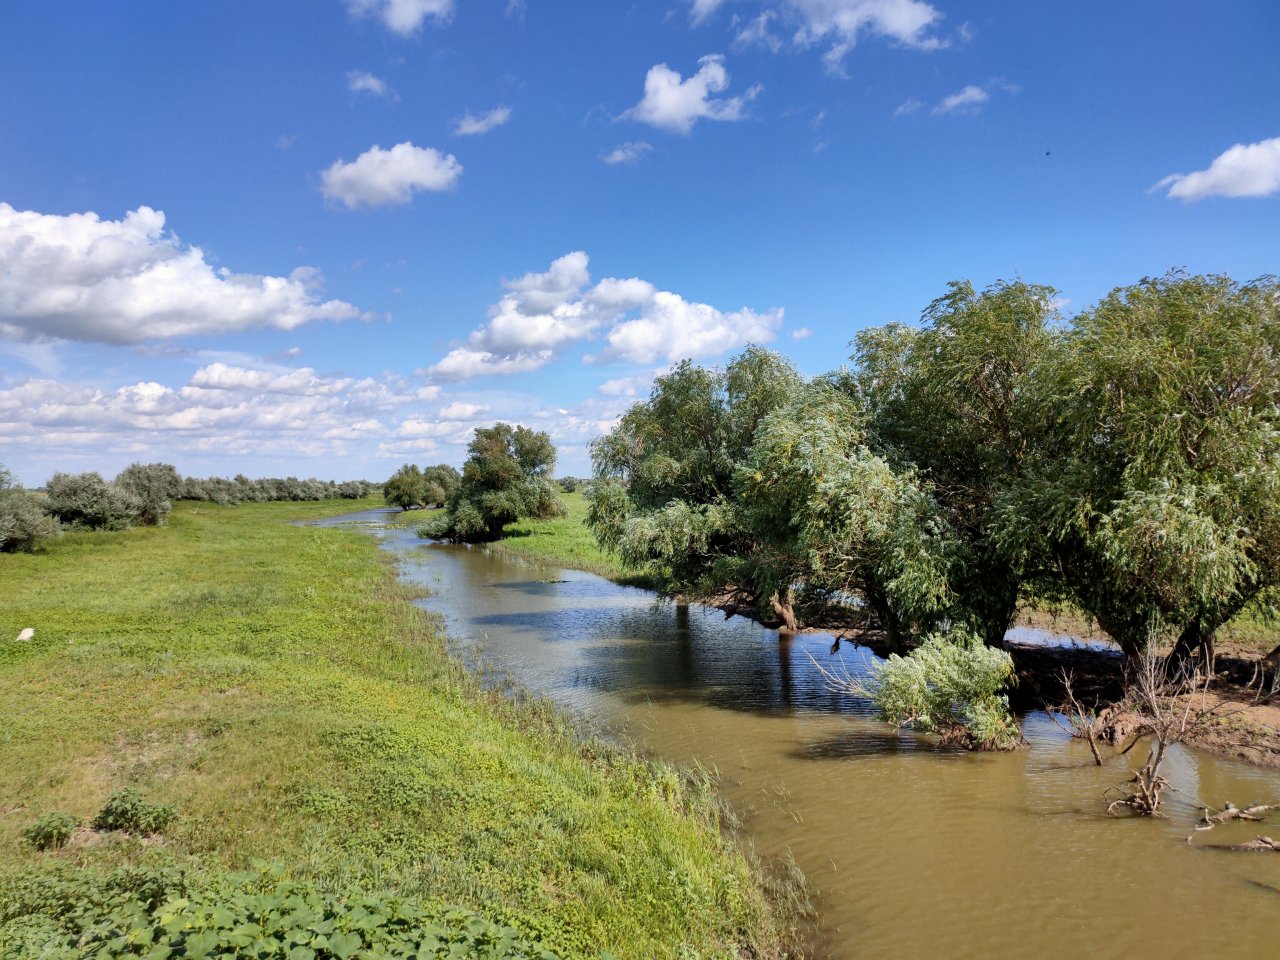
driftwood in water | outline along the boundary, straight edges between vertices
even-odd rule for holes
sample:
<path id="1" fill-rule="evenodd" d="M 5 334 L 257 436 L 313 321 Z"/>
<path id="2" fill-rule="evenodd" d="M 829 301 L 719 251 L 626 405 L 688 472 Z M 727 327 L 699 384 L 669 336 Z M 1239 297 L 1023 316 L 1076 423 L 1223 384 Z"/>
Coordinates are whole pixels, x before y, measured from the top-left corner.
<path id="1" fill-rule="evenodd" d="M 1267 813 L 1276 810 L 1280 810 L 1280 804 L 1252 804 L 1243 808 L 1239 808 L 1229 801 L 1219 813 L 1211 815 L 1208 807 L 1204 807 L 1204 813 L 1201 820 L 1204 829 L 1211 829 L 1213 825 L 1234 821 L 1244 821 L 1261 822 Z"/>
<path id="2" fill-rule="evenodd" d="M 1243 852 L 1280 853 L 1280 842 L 1267 837 L 1258 837 L 1253 840 L 1242 844 L 1226 845 L 1206 845 L 1203 849 L 1209 849 L 1236 852 Z"/>

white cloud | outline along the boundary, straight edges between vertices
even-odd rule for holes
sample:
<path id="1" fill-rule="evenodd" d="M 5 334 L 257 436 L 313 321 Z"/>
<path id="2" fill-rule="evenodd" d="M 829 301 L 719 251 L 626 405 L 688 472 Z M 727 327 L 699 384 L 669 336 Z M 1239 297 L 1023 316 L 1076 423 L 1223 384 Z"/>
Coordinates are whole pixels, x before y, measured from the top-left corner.
<path id="1" fill-rule="evenodd" d="M 648 364 L 657 359 L 704 358 L 750 342 L 772 340 L 782 320 L 781 309 L 760 314 L 748 309 L 726 314 L 707 304 L 689 302 L 640 278 L 606 278 L 591 286 L 588 256 L 580 250 L 556 259 L 545 273 L 531 273 L 505 283 L 508 292 L 489 310 L 489 320 L 425 373 L 438 380 L 460 380 L 482 375 L 527 372 L 548 364 L 567 344 L 604 338 L 608 344 L 600 354 L 587 358 L 597 362 L 628 361 Z"/>
<path id="2" fill-rule="evenodd" d="M 441 361 L 429 368 L 429 375 L 444 380 L 462 380 L 483 375 L 523 373 L 538 369 L 550 361 L 553 356 L 552 350 L 547 350 L 503 356 L 487 351 L 464 348 L 452 349 Z"/>
<path id="3" fill-rule="evenodd" d="M 391 97 L 398 100 L 399 98 L 383 79 L 364 71 L 351 70 L 346 73 L 348 88 L 351 92 L 366 93 L 382 97 Z"/>
<path id="4" fill-rule="evenodd" d="M 764 89 L 757 84 L 741 96 L 717 99 L 712 96 L 727 89 L 729 80 L 722 55 L 710 55 L 700 58 L 698 72 L 686 79 L 665 64 L 657 64 L 648 71 L 645 81 L 645 95 L 639 103 L 624 112 L 623 117 L 679 133 L 688 134 L 698 119 L 736 121 L 745 118 L 745 105 Z"/>
<path id="5" fill-rule="evenodd" d="M 739 29 L 734 39 L 735 46 L 759 46 L 764 47 L 775 53 L 782 49 L 783 42 L 781 38 L 770 30 L 770 25 L 777 17 L 777 12 L 773 10 L 765 10 L 755 17 L 751 19 Z"/>
<path id="6" fill-rule="evenodd" d="M 442 153 L 432 148 L 422 148 L 405 141 L 386 151 L 376 144 L 351 162 L 336 161 L 322 173 L 322 192 L 327 198 L 340 201 L 350 210 L 358 207 L 409 203 L 414 193 L 420 191 L 441 191 L 451 188 L 463 172 L 463 167 L 454 156 Z"/>
<path id="7" fill-rule="evenodd" d="M 402 378 L 328 377 L 310 369 L 240 367 L 218 363 L 199 369 L 183 387 L 175 388 L 150 380 L 109 388 L 34 379 L 0 390 L 0 444 L 22 450 L 29 459 L 49 458 L 57 469 L 74 469 L 77 461 L 92 469 L 102 469 L 104 460 L 123 464 L 160 450 L 169 462 L 192 458 L 328 458 L 323 473 L 329 473 L 336 458 L 345 459 L 354 444 L 371 443 L 389 435 L 400 410 L 413 403 L 412 386 Z"/>
<path id="8" fill-rule="evenodd" d="M 410 36 L 419 31 L 424 20 L 431 18 L 441 22 L 448 20 L 453 10 L 453 0 L 348 0 L 347 6 L 351 14 L 358 17 L 374 16 L 389 29 L 403 36 Z"/>
<path id="9" fill-rule="evenodd" d="M 714 13 L 726 0 L 692 0 L 691 7 L 691 18 L 695 24 L 702 22 Z"/>
<path id="10" fill-rule="evenodd" d="M 186 247 L 165 229 L 165 214 L 144 206 L 126 214 L 122 221 L 102 220 L 93 212 L 60 216 L 19 210 L 0 202 L 0 336 L 23 340 L 51 338 L 125 344 L 165 337 L 227 333 L 260 326 L 290 330 L 315 319 L 342 320 L 360 316 L 360 310 L 341 300 L 321 300 L 322 277 L 317 270 L 299 267 L 286 277 L 233 273 L 225 268 L 215 270 L 200 247 Z"/>
<path id="11" fill-rule="evenodd" d="M 512 113 L 511 108 L 504 106 L 499 106 L 479 116 L 468 113 L 456 123 L 454 135 L 477 135 L 484 134 L 508 122 Z"/>
<path id="12" fill-rule="evenodd" d="M 897 117 L 908 115 L 915 112 L 921 108 L 923 104 L 920 100 L 913 98 L 909 98 L 897 107 L 894 112 L 894 116 Z"/>
<path id="13" fill-rule="evenodd" d="M 812 334 L 812 330 L 809 328 L 804 326 L 793 329 L 790 333 L 791 338 L 795 340 L 800 340 L 809 338 Z"/>
<path id="14" fill-rule="evenodd" d="M 600 157 L 603 162 L 610 165 L 632 165 L 636 163 L 653 148 L 646 141 L 629 141 L 621 144 Z"/>
<path id="15" fill-rule="evenodd" d="M 456 401 L 441 408 L 439 415 L 443 420 L 462 421 L 474 420 L 488 412 L 490 408 L 486 405 L 482 405 Z"/>
<path id="16" fill-rule="evenodd" d="M 773 340 L 784 316 L 781 309 L 760 313 L 745 308 L 733 313 L 724 313 L 707 304 L 686 301 L 677 294 L 661 291 L 655 293 L 638 318 L 618 323 L 608 334 L 608 349 L 596 359 L 605 362 L 623 360 L 638 363 L 651 363 L 659 359 L 674 361 L 685 358 L 702 359 L 753 342 L 764 342 Z"/>
<path id="17" fill-rule="evenodd" d="M 753 5 L 763 10 L 738 29 L 738 42 L 761 42 L 775 50 L 781 48 L 781 41 L 768 30 L 769 20 L 774 19 L 791 25 L 793 43 L 800 47 L 829 44 L 822 58 L 829 72 L 843 76 L 843 60 L 863 35 L 881 37 L 902 45 L 923 50 L 932 50 L 947 46 L 949 41 L 938 38 L 933 32 L 944 16 L 925 0 L 762 0 L 753 0 Z M 729 0 L 692 0 L 690 10 L 691 19 L 696 24 L 704 22 Z M 735 14 L 735 25 L 740 22 Z"/>
<path id="18" fill-rule="evenodd" d="M 1250 144 L 1236 144 L 1215 158 L 1207 169 L 1185 174 L 1173 174 L 1160 180 L 1152 189 L 1157 190 L 1168 187 L 1167 196 L 1189 201 L 1199 200 L 1211 196 L 1238 197 L 1264 197 L 1280 192 L 1280 136 Z"/>
<path id="19" fill-rule="evenodd" d="M 931 111 L 936 114 L 957 113 L 970 113 L 975 112 L 990 99 L 990 93 L 983 87 L 971 84 L 941 100 Z"/>

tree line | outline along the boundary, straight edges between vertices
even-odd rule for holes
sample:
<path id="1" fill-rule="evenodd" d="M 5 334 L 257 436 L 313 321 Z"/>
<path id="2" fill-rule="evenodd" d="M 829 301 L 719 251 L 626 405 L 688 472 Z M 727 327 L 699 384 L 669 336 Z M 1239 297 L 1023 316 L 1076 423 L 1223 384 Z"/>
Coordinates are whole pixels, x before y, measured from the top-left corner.
<path id="1" fill-rule="evenodd" d="M 139 464 L 135 462 L 109 482 L 99 472 L 55 473 L 41 490 L 26 490 L 0 465 L 0 551 L 32 550 L 41 542 L 65 530 L 120 530 L 139 525 L 165 525 L 175 500 L 189 500 L 226 504 L 275 501 L 318 501 L 335 498 L 360 499 L 378 489 L 376 484 L 361 480 L 339 482 L 297 477 L 251 479 L 241 474 L 231 478 L 183 478 L 172 465 L 163 463 Z"/>
<path id="2" fill-rule="evenodd" d="M 980 290 L 958 281 L 924 310 L 919 326 L 892 324 L 863 331 L 853 340 L 849 365 L 809 380 L 779 354 L 752 346 L 720 370 L 684 362 L 656 381 L 649 398 L 628 410 L 609 434 L 593 442 L 589 522 L 600 543 L 650 572 L 666 595 L 719 603 L 793 630 L 835 604 L 860 611 L 892 649 L 905 650 L 939 630 L 1000 645 L 1021 604 L 1071 603 L 1090 616 L 1132 657 L 1169 642 L 1179 657 L 1211 646 L 1215 632 L 1246 608 L 1272 615 L 1280 576 L 1280 284 L 1270 277 L 1248 283 L 1176 272 L 1121 287 L 1066 323 L 1051 287 L 1011 281 Z"/>

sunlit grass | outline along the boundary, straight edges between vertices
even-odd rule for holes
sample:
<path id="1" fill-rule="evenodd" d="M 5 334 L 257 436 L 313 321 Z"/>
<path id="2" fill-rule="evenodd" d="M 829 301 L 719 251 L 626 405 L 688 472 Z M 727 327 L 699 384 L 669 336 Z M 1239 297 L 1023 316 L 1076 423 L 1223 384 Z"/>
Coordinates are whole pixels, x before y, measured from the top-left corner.
<path id="1" fill-rule="evenodd" d="M 373 887 L 465 906 L 544 938 L 548 946 L 572 956 L 610 951 L 620 957 L 740 956 L 748 944 L 765 956 L 780 950 L 778 926 L 747 860 L 721 833 L 716 802 L 707 784 L 601 744 L 585 743 L 546 705 L 488 693 L 447 654 L 433 618 L 410 603 L 372 539 L 357 532 L 296 526 L 288 523 L 370 503 L 180 504 L 167 528 L 65 536 L 37 554 L 0 557 L 0 850 L 2 869 L 28 873 L 65 861 L 91 870 L 151 857 L 188 858 L 239 870 L 262 858 L 328 888 Z M 62 851 L 36 853 L 20 840 L 21 830 L 41 815 L 60 810 L 88 820 L 111 793 L 126 786 L 178 809 L 178 819 L 159 843 L 80 836 Z M 28 625 L 37 631 L 31 642 L 11 639 Z"/>
<path id="2" fill-rule="evenodd" d="M 549 520 L 523 520 L 505 527 L 506 538 L 490 546 L 495 551 L 522 558 L 587 571 L 624 584 L 646 587 L 653 585 L 650 578 L 643 572 L 627 566 L 616 557 L 600 548 L 586 524 L 587 504 L 581 491 L 560 495 L 568 510 L 567 516 Z"/>

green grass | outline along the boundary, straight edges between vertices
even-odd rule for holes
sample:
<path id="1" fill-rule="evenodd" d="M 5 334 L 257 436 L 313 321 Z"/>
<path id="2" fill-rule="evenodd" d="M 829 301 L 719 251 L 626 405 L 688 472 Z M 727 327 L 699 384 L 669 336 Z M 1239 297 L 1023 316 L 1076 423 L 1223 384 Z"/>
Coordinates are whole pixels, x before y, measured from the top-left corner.
<path id="1" fill-rule="evenodd" d="M 511 556 L 587 571 L 622 584 L 652 588 L 652 580 L 641 571 L 624 565 L 613 555 L 601 549 L 586 524 L 587 503 L 581 491 L 560 495 L 568 510 L 567 516 L 550 520 L 524 520 L 505 526 L 505 539 L 489 545 L 489 549 Z"/>
<path id="2" fill-rule="evenodd" d="M 212 505 L 180 503 L 167 528 L 64 535 L 38 554 L 0 556 L 0 872 L 29 878 L 67 867 L 96 874 L 121 864 L 180 861 L 232 872 L 266 860 L 323 891 L 378 890 L 479 911 L 567 956 L 669 957 L 781 955 L 781 923 L 761 892 L 760 874 L 722 829 L 711 785 L 597 742 L 582 742 L 557 712 L 538 702 L 485 691 L 446 651 L 434 619 L 415 606 L 372 539 L 357 532 L 292 526 L 288 522 L 377 504 L 371 502 Z M 89 823 L 110 795 L 128 787 L 178 813 L 157 840 L 79 831 L 63 849 L 36 852 L 21 833 L 40 817 L 59 811 Z M 34 641 L 11 639 L 30 625 Z"/>

